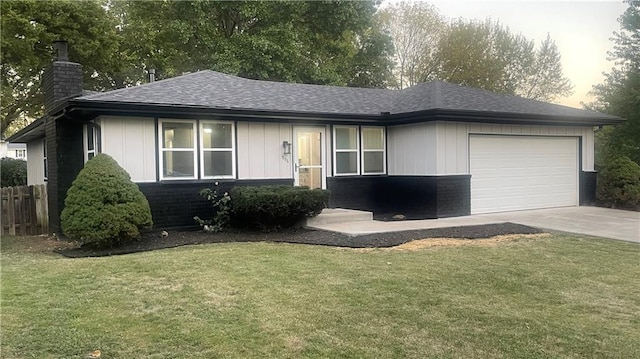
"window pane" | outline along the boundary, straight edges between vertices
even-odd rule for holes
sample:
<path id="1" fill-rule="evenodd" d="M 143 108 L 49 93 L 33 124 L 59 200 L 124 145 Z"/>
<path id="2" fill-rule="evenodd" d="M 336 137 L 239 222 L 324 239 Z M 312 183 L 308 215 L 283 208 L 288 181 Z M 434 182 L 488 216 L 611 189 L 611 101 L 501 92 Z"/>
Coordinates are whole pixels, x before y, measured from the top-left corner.
<path id="1" fill-rule="evenodd" d="M 222 124 L 204 123 L 202 137 L 203 135 L 203 148 L 232 148 L 232 124 Z"/>
<path id="2" fill-rule="evenodd" d="M 194 177 L 194 151 L 167 151 L 163 153 L 163 177 Z"/>
<path id="3" fill-rule="evenodd" d="M 336 136 L 336 149 L 357 149 L 357 128 L 335 128 Z"/>
<path id="4" fill-rule="evenodd" d="M 193 123 L 173 123 L 165 122 L 162 124 L 163 132 L 163 148 L 193 148 Z"/>
<path id="5" fill-rule="evenodd" d="M 351 173 L 357 173 L 357 152 L 337 152 L 336 155 L 336 173 L 340 174 Z"/>
<path id="6" fill-rule="evenodd" d="M 321 132 L 300 132 L 298 135 L 298 148 L 297 153 L 299 166 L 322 165 L 321 140 Z"/>
<path id="7" fill-rule="evenodd" d="M 322 188 L 322 168 L 301 168 L 299 174 L 299 180 L 300 186 L 305 186 L 311 189 Z"/>
<path id="8" fill-rule="evenodd" d="M 363 173 L 382 173 L 384 169 L 384 155 L 383 157 L 384 152 L 379 152 L 364 152 L 363 155 L 364 166 Z"/>
<path id="9" fill-rule="evenodd" d="M 204 167 L 204 176 L 232 176 L 232 151 L 206 151 L 203 153 Z"/>
<path id="10" fill-rule="evenodd" d="M 87 137 L 87 150 L 90 151 L 94 150 L 94 145 L 95 147 L 94 140 L 94 128 L 90 126 L 87 125 L 86 127 Z"/>
<path id="11" fill-rule="evenodd" d="M 363 146 L 364 149 L 384 149 L 384 133 L 383 128 L 362 128 Z"/>

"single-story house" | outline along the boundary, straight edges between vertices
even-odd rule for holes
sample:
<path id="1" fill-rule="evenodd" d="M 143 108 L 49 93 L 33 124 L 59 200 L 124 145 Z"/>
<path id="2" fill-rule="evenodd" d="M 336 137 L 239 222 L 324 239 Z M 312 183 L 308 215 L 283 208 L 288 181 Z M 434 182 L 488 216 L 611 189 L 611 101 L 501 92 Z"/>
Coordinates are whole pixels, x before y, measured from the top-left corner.
<path id="1" fill-rule="evenodd" d="M 218 182 L 225 190 L 233 186 L 278 184 L 330 189 L 330 206 L 373 211 L 375 215 L 403 214 L 409 218 L 435 218 L 491 212 L 592 204 L 595 196 L 594 127 L 622 122 L 619 117 L 470 88 L 439 81 L 419 84 L 402 90 L 370 89 L 273 82 L 247 79 L 207 70 L 117 90 L 98 93 L 83 92 L 81 65 L 68 61 L 65 43 L 58 43 L 58 56 L 43 76 L 46 115 L 11 137 L 9 141 L 27 143 L 29 155 L 29 184 L 48 181 L 51 231 L 59 232 L 59 217 L 67 190 L 86 161 L 99 152 L 108 153 L 130 174 L 150 202 L 156 228 L 191 226 L 195 215 L 206 216 L 210 207 L 197 192 Z"/>
<path id="2" fill-rule="evenodd" d="M 0 158 L 10 158 L 14 159 L 27 160 L 27 154 L 26 145 L 23 143 L 11 143 L 4 140 L 0 140 Z"/>

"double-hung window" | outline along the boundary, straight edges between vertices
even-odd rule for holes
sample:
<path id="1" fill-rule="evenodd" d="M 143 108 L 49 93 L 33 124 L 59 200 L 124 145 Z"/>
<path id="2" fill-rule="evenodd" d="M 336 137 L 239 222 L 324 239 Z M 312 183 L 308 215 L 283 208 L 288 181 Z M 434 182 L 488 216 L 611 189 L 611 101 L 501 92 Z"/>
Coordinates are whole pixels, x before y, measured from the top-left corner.
<path id="1" fill-rule="evenodd" d="M 385 137 L 384 128 L 380 127 L 362 127 L 361 131 L 362 137 L 362 175 L 375 174 L 383 174 L 386 172 L 385 149 Z"/>
<path id="2" fill-rule="evenodd" d="M 195 121 L 168 120 L 159 120 L 160 133 L 161 161 L 162 165 L 160 173 L 162 179 L 195 179 L 197 163 L 196 158 L 196 125 Z"/>
<path id="3" fill-rule="evenodd" d="M 83 137 L 84 157 L 85 162 L 93 158 L 99 151 L 99 132 L 94 124 L 91 123 L 84 125 Z"/>
<path id="4" fill-rule="evenodd" d="M 232 122 L 209 121 L 201 121 L 200 125 L 201 143 L 201 165 L 200 170 L 201 174 L 201 178 L 234 178 L 235 171 L 234 150 L 234 144 L 235 140 L 234 131 L 234 127 Z"/>
<path id="5" fill-rule="evenodd" d="M 160 157 L 161 165 L 160 176 L 161 180 L 176 179 L 190 179 L 235 178 L 235 135 L 233 122 L 201 120 L 175 120 L 164 119 L 159 121 L 160 139 Z"/>
<path id="6" fill-rule="evenodd" d="M 44 180 L 47 181 L 48 179 L 48 169 L 47 150 L 47 141 L 45 140 L 43 140 L 43 168 Z"/>
<path id="7" fill-rule="evenodd" d="M 336 126 L 334 129 L 334 137 L 335 141 L 334 146 L 335 149 L 334 154 L 334 175 L 338 176 L 343 175 L 358 175 L 359 173 L 360 162 L 359 153 L 359 143 L 358 128 L 355 126 Z"/>
<path id="8" fill-rule="evenodd" d="M 334 176 L 355 175 L 374 175 L 386 173 L 386 158 L 385 131 L 384 127 L 359 126 L 334 126 L 334 131 L 333 135 L 334 143 Z"/>

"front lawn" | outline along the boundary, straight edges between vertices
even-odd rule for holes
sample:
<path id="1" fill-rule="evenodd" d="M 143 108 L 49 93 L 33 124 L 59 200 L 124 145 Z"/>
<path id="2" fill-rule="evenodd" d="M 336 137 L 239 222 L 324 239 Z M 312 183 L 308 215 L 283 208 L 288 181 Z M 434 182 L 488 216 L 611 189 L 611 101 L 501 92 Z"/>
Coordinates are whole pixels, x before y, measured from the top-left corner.
<path id="1" fill-rule="evenodd" d="M 85 358 L 93 350 L 101 350 L 101 358 L 394 358 L 401 357 L 424 358 L 580 358 L 584 357 L 625 358 L 640 357 L 640 244 L 563 235 L 523 237 L 504 241 L 480 241 L 470 245 L 452 245 L 447 241 L 432 241 L 443 246 L 408 246 L 409 250 L 357 250 L 319 246 L 265 243 L 238 243 L 197 245 L 115 257 L 68 259 L 52 253 L 41 238 L 2 238 L 1 317 L 2 358 Z"/>

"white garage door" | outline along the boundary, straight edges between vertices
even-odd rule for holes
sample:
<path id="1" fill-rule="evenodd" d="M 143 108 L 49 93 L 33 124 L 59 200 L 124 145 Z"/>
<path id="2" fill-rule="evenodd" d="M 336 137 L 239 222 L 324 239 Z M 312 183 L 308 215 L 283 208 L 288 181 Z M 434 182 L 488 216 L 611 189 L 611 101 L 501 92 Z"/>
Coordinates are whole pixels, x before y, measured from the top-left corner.
<path id="1" fill-rule="evenodd" d="M 578 139 L 562 137 L 470 135 L 470 141 L 471 213 L 484 213 L 578 205 Z"/>

